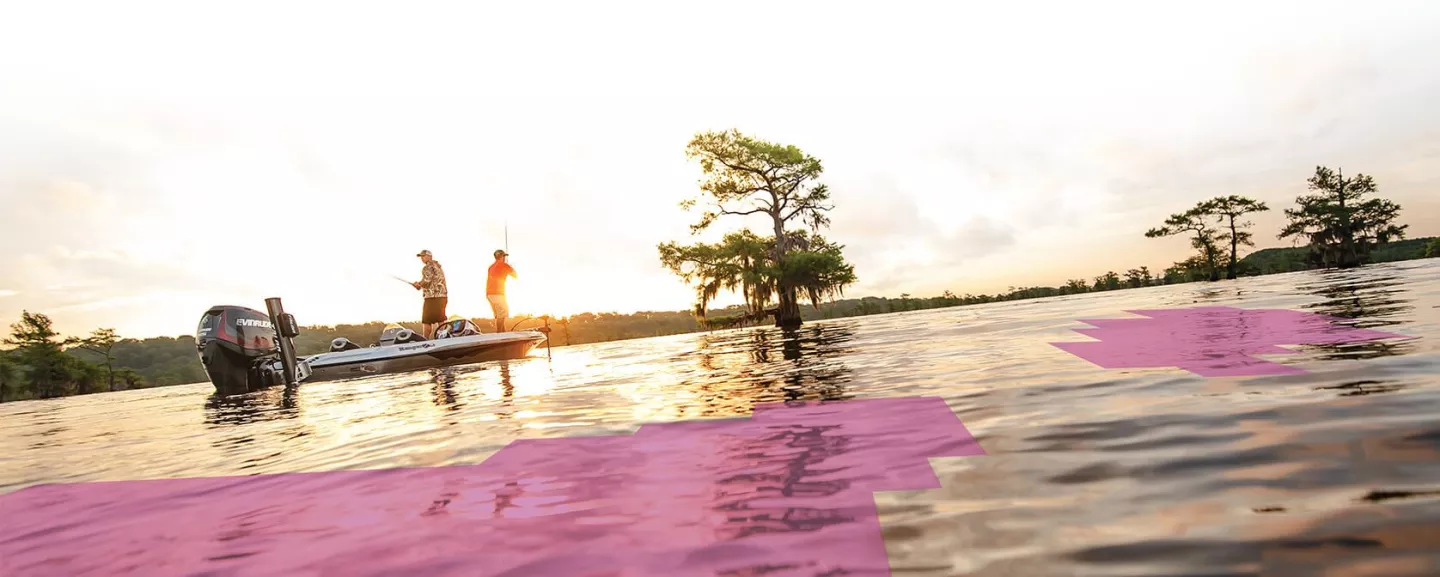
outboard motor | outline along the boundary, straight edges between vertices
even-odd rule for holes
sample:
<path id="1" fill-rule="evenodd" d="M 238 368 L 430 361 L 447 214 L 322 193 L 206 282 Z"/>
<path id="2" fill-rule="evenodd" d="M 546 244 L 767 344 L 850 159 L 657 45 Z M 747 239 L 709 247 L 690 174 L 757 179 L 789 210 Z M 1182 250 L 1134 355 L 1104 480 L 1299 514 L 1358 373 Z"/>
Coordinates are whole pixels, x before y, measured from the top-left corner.
<path id="1" fill-rule="evenodd" d="M 467 319 L 454 319 L 438 327 L 434 338 L 439 339 L 477 335 L 482 334 L 479 328 L 471 321 Z"/>
<path id="2" fill-rule="evenodd" d="M 214 306 L 204 314 L 197 329 L 196 345 L 204 370 L 218 392 L 224 395 L 244 393 L 279 384 L 292 385 L 307 376 L 295 359 L 292 338 L 299 334 L 293 316 L 284 313 L 278 299 L 266 299 L 271 315 L 240 306 Z"/>

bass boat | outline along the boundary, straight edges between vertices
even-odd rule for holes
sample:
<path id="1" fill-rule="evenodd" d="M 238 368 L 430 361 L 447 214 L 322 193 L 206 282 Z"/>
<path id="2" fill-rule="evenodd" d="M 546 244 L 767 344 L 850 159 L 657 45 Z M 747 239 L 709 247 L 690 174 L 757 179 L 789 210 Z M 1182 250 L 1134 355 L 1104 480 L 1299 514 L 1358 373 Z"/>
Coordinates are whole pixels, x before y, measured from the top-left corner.
<path id="1" fill-rule="evenodd" d="M 285 312 L 279 298 L 266 299 L 268 314 L 249 308 L 229 305 L 212 307 L 201 317 L 196 336 L 197 351 L 208 377 L 219 394 L 238 394 L 280 384 L 291 386 L 301 383 L 398 373 L 493 361 L 524 358 L 543 341 L 548 344 L 548 326 L 537 330 L 482 333 L 474 323 L 465 319 L 453 319 L 438 327 L 434 339 L 428 340 L 413 331 L 394 324 L 385 326 L 376 343 L 363 347 L 345 338 L 335 338 L 326 352 L 301 357 L 296 355 L 293 340 L 300 333 L 294 317 Z"/>

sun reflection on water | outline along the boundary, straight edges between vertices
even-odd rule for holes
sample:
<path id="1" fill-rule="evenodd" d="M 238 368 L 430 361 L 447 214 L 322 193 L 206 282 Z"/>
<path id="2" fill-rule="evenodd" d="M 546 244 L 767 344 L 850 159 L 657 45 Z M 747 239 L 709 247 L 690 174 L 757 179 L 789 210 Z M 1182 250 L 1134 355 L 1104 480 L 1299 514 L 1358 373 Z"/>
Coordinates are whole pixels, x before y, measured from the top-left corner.
<path id="1" fill-rule="evenodd" d="M 1433 505 L 1440 471 L 1440 432 L 1432 418 L 1440 408 L 1440 261 L 1432 260 L 1332 273 L 1301 273 L 1032 301 L 810 323 L 793 333 L 767 327 L 561 348 L 523 360 L 275 389 L 235 398 L 214 398 L 208 384 L 131 391 L 37 402 L 0 404 L 0 492 L 42 483 L 477 464 L 518 439 L 630 434 L 646 423 L 748 416 L 757 402 L 940 395 L 987 451 L 983 458 L 932 459 L 941 489 L 877 494 L 891 566 L 900 574 L 919 576 L 1077 574 L 1235 574 L 1273 563 L 1349 566 L 1382 560 L 1403 565 L 1432 554 L 1421 540 L 1440 527 Z M 1348 323 L 1412 336 L 1383 342 L 1300 346 L 1268 359 L 1305 368 L 1309 374 L 1208 378 L 1166 368 L 1104 370 L 1045 344 L 1070 338 L 1079 318 L 1123 318 L 1126 310 L 1212 305 L 1285 309 L 1333 315 Z M 788 433 L 800 449 L 717 444 L 712 456 L 765 453 L 764 474 L 715 485 L 713 495 L 655 495 L 680 503 L 722 495 L 732 505 L 779 488 L 822 495 L 846 475 L 812 476 L 818 462 L 845 449 L 830 435 L 796 429 Z M 454 500 L 432 512 L 517 518 L 596 504 L 553 502 L 553 479 L 523 478 L 493 487 L 483 510 L 467 510 Z M 736 520 L 714 511 L 694 511 L 689 532 L 799 531 L 838 523 L 846 512 L 770 510 L 755 504 L 756 516 Z M 622 525 L 625 515 L 600 520 Z"/>

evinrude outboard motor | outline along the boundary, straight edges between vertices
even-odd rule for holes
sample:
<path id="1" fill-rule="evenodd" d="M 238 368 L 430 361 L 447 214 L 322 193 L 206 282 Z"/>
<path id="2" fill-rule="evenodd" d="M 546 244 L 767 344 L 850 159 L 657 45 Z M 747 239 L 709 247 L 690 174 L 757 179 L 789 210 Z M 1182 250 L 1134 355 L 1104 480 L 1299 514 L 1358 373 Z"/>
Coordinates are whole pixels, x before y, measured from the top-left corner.
<path id="1" fill-rule="evenodd" d="M 296 361 L 292 339 L 300 333 L 292 315 L 285 314 L 278 299 L 266 299 L 270 314 L 239 306 L 214 306 L 204 314 L 197 329 L 196 344 L 204 369 L 219 393 L 227 395 L 244 393 L 279 384 L 293 385 L 306 376 Z"/>

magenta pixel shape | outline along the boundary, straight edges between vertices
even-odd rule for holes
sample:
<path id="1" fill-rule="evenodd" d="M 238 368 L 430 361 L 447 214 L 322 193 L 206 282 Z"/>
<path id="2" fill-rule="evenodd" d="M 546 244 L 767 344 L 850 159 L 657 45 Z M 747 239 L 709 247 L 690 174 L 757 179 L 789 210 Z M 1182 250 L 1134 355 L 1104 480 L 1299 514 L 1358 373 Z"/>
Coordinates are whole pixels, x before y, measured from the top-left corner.
<path id="1" fill-rule="evenodd" d="M 1075 331 L 1100 340 L 1080 342 L 1058 342 L 1050 344 L 1105 368 L 1178 367 L 1205 377 L 1299 374 L 1305 370 L 1256 358 L 1251 355 L 1294 353 L 1276 345 L 1338 344 L 1405 336 L 1337 324 L 1338 318 L 1284 309 L 1244 309 L 1216 306 L 1184 309 L 1125 311 L 1150 318 L 1130 319 L 1089 319 L 1080 321 L 1097 327 Z"/>
<path id="2" fill-rule="evenodd" d="M 939 488 L 928 458 L 985 454 L 958 418 L 939 396 L 757 406 L 751 418 L 645 425 L 635 435 L 517 440 L 479 465 L 257 476 L 40 485 L 0 497 L 0 574 L 16 577 L 38 575 L 207 575 L 603 577 L 890 575 L 873 492 Z"/>

